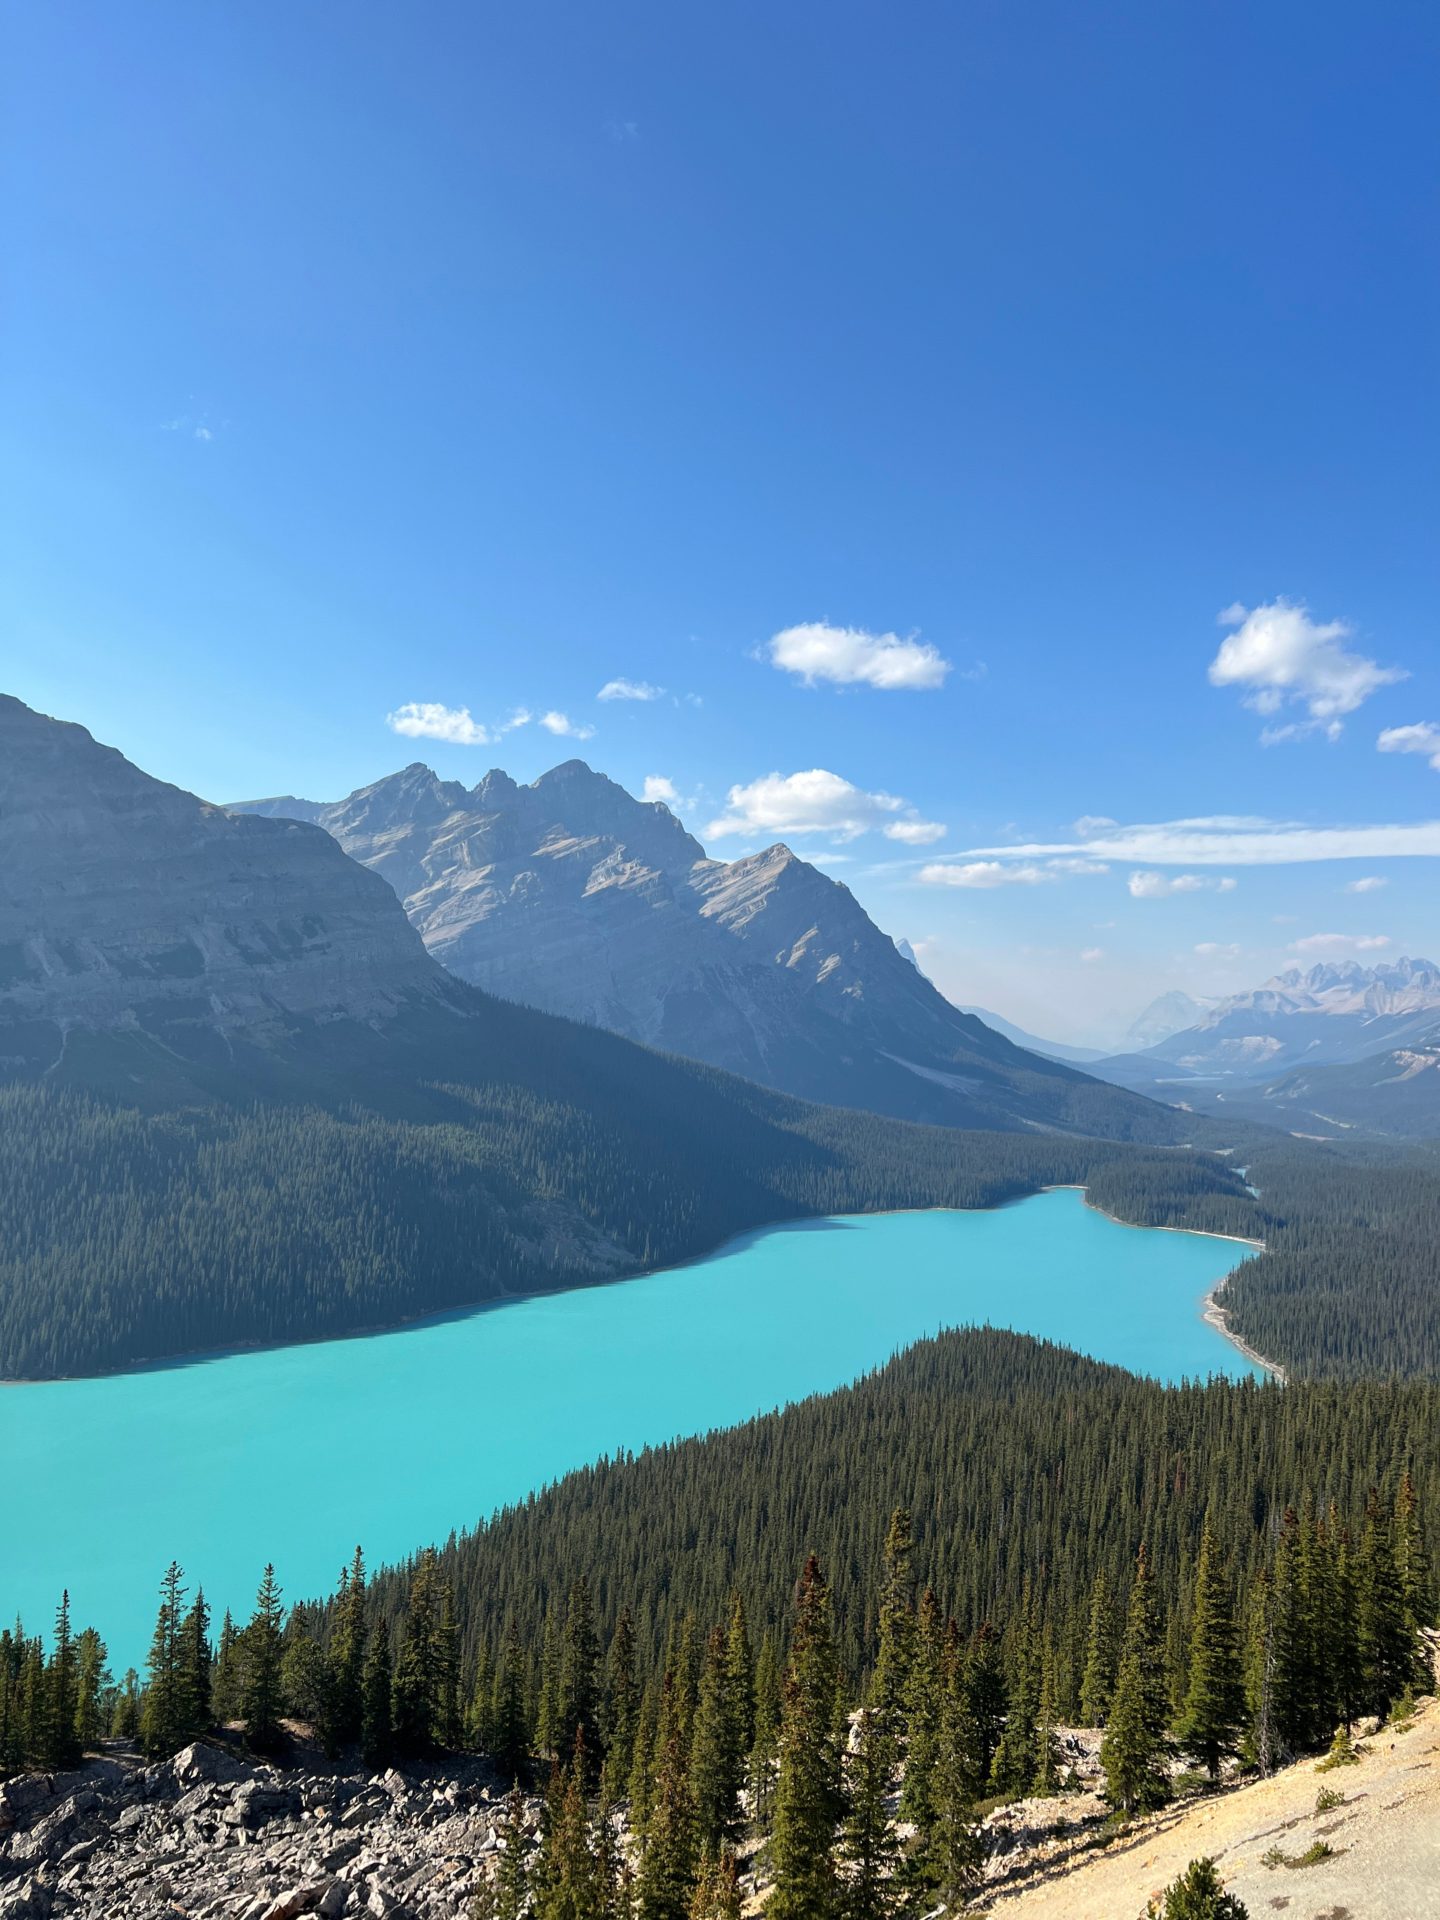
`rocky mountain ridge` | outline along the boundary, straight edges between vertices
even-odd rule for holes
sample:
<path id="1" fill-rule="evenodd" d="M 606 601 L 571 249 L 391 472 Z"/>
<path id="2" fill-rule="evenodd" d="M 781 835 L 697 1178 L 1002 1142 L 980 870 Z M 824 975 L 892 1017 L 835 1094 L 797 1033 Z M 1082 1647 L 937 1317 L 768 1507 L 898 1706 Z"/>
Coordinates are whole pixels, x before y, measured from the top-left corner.
<path id="1" fill-rule="evenodd" d="M 332 839 L 311 824 L 236 816 L 145 774 L 79 726 L 50 719 L 0 695 L 0 1058 L 40 1071 L 58 1061 L 72 1033 L 119 1030 L 149 1036 L 182 1053 L 220 1053 L 240 1033 L 251 1043 L 301 1021 L 376 1020 L 449 993 L 377 879 L 342 856 Z"/>
<path id="2" fill-rule="evenodd" d="M 459 977 L 490 992 L 613 1031 L 811 1100 L 956 1126 L 1034 1126 L 1111 1133 L 1152 1126 L 1154 1117 L 1116 1109 L 1111 1095 L 1070 1065 L 1026 1051 L 947 1001 L 844 887 L 781 843 L 731 861 L 714 860 L 663 803 L 640 801 L 583 762 L 571 759 L 526 786 L 495 769 L 470 790 L 415 763 L 332 804 L 276 798 L 239 806 L 278 819 L 287 808 L 331 832 L 347 852 L 389 880 L 432 954 Z"/>

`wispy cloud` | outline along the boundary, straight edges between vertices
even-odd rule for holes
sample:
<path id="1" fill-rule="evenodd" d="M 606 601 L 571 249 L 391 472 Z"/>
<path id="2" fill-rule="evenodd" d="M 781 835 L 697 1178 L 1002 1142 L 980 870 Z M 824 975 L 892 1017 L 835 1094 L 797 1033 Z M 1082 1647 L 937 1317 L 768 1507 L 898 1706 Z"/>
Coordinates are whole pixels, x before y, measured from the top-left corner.
<path id="1" fill-rule="evenodd" d="M 565 712 L 550 710 L 539 716 L 539 725 L 553 735 L 580 740 L 587 740 L 594 737 L 596 729 L 588 724 L 572 722 Z"/>
<path id="2" fill-rule="evenodd" d="M 161 423 L 161 431 L 178 434 L 204 444 L 214 442 L 217 433 L 206 416 L 185 414 Z"/>
<path id="3" fill-rule="evenodd" d="M 622 676 L 608 681 L 600 688 L 597 697 L 600 701 L 624 701 L 653 702 L 664 697 L 666 689 L 644 681 L 634 681 Z"/>
<path id="4" fill-rule="evenodd" d="M 1346 884 L 1344 891 L 1353 894 L 1369 894 L 1380 890 L 1388 886 L 1388 880 L 1380 876 L 1364 876 Z"/>
<path id="5" fill-rule="evenodd" d="M 881 791 L 869 792 L 830 771 L 818 768 L 786 775 L 775 772 L 729 789 L 725 813 L 707 825 L 707 835 L 715 838 L 754 833 L 794 836 L 824 833 L 846 842 L 876 828 L 902 843 L 921 844 L 945 830 L 921 819 L 903 798 Z"/>
<path id="6" fill-rule="evenodd" d="M 956 864 L 937 862 L 922 867 L 918 877 L 922 884 L 952 888 L 987 890 L 1009 885 L 1029 886 L 1053 882 L 1060 877 L 1056 870 L 1032 864 L 1018 864 L 992 860 Z"/>
<path id="7" fill-rule="evenodd" d="M 1381 753 L 1424 754 L 1433 770 L 1440 771 L 1440 727 L 1430 723 L 1418 723 L 1385 729 L 1378 735 L 1377 748 Z"/>
<path id="8" fill-rule="evenodd" d="M 1211 685 L 1240 687 L 1246 707 L 1268 716 L 1293 703 L 1304 707 L 1307 719 L 1267 728 L 1261 738 L 1267 746 L 1298 738 L 1321 729 L 1333 740 L 1342 730 L 1342 716 L 1355 711 L 1375 690 L 1408 677 L 1404 669 L 1382 666 L 1346 645 L 1355 630 L 1346 620 L 1316 622 L 1303 605 L 1281 598 L 1250 610 L 1236 602 L 1219 616 L 1220 624 L 1235 628 L 1223 641 L 1208 671 Z"/>
<path id="9" fill-rule="evenodd" d="M 1237 883 L 1231 876 L 1212 878 L 1186 873 L 1170 876 L 1157 871 L 1138 870 L 1131 873 L 1127 882 L 1129 894 L 1136 899 L 1155 899 L 1205 890 L 1228 892 L 1235 890 Z"/>
<path id="10" fill-rule="evenodd" d="M 918 818 L 890 822 L 883 829 L 885 837 L 905 845 L 918 846 L 930 845 L 944 837 L 947 830 L 943 824 Z"/>
<path id="11" fill-rule="evenodd" d="M 1287 951 L 1304 956 L 1315 956 L 1325 954 L 1352 954 L 1382 950 L 1391 944 L 1389 937 L 1381 935 L 1351 935 L 1336 933 L 1318 933 L 1292 941 Z"/>
<path id="12" fill-rule="evenodd" d="M 1100 961 L 1104 958 L 1105 950 L 1097 946 L 1082 949 L 1079 955 L 1080 960 L 1084 963 L 1095 963 Z"/>
<path id="13" fill-rule="evenodd" d="M 1196 944 L 1193 950 L 1196 955 L 1205 958 L 1235 959 L 1239 957 L 1241 949 L 1238 944 L 1207 941 Z"/>
<path id="14" fill-rule="evenodd" d="M 764 654 L 776 668 L 790 673 L 809 687 L 825 682 L 837 685 L 863 684 L 881 690 L 922 690 L 940 687 L 952 666 L 932 644 L 891 632 L 879 633 L 816 622 L 789 627 L 773 635 Z"/>
<path id="15" fill-rule="evenodd" d="M 1084 855 L 1121 864 L 1199 866 L 1284 865 L 1326 860 L 1440 857 L 1440 821 L 1393 825 L 1315 826 L 1260 817 L 1215 815 L 1159 823 L 1103 826 L 1079 838 L 1065 841 L 967 848 L 958 857 L 968 859 L 990 858 L 1031 859 L 1049 856 Z"/>
<path id="16" fill-rule="evenodd" d="M 644 778 L 642 797 L 645 802 L 659 802 L 673 808 L 679 804 L 679 793 L 672 780 L 665 776 L 649 775 Z"/>

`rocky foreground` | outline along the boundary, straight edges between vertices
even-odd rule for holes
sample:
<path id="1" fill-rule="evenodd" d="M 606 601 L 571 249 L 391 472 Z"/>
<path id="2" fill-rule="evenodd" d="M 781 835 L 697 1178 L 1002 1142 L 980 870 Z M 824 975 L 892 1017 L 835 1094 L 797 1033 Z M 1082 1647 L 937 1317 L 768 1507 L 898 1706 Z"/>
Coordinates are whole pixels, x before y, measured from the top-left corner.
<path id="1" fill-rule="evenodd" d="M 503 1792 L 492 1770 L 479 1761 L 429 1769 L 423 1777 L 334 1773 L 250 1764 L 213 1745 L 196 1744 L 158 1765 L 104 1757 L 67 1776 L 28 1775 L 0 1784 L 0 1920 L 96 1920 L 234 1916 L 239 1920 L 284 1920 L 311 1912 L 330 1920 L 367 1914 L 381 1920 L 447 1920 L 464 1915 L 496 1844 Z"/>

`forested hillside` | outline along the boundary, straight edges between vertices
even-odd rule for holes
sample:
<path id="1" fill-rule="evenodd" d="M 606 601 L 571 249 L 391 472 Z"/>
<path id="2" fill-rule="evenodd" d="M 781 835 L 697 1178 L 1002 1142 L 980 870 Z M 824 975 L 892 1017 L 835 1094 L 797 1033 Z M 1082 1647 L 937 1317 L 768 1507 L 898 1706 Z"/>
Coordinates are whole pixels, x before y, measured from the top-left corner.
<path id="1" fill-rule="evenodd" d="M 310 1077 L 330 1101 L 217 1102 L 152 1113 L 53 1086 L 0 1086 L 0 1378 L 83 1372 L 195 1349 L 338 1334 L 511 1293 L 572 1285 L 687 1259 L 745 1229 L 787 1217 L 892 1207 L 997 1205 L 1053 1182 L 1092 1182 L 1099 1201 L 1131 1218 L 1253 1232 L 1254 1204 L 1222 1160 L 1055 1136 L 967 1133 L 806 1106 L 711 1070 L 659 1056 L 597 1031 L 486 1001 L 494 1020 L 464 1023 L 465 1058 L 443 1024 L 409 1050 L 413 1082 L 386 1076 L 382 1042 L 370 1041 L 372 1072 Z"/>
<path id="2" fill-rule="evenodd" d="M 1248 1179 L 1260 1189 L 1258 1234 L 1267 1241 L 1264 1256 L 1245 1262 L 1228 1281 L 1223 1297 L 1230 1327 L 1259 1351 L 1281 1360 L 1292 1374 L 1343 1377 L 1396 1374 L 1440 1378 L 1440 1159 L 1435 1146 L 1398 1149 L 1364 1142 L 1333 1146 L 1247 1129 L 1234 1157 L 1248 1160 Z"/>
<path id="3" fill-rule="evenodd" d="M 602 1624 L 632 1603 L 640 1649 L 657 1657 L 677 1615 L 717 1616 L 734 1588 L 760 1628 L 784 1622 L 797 1568 L 813 1549 L 831 1574 L 846 1661 L 861 1671 L 879 1603 L 878 1570 L 887 1515 L 899 1503 L 914 1513 L 916 1574 L 967 1632 L 988 1619 L 1012 1619 L 1033 1601 L 1056 1655 L 1060 1698 L 1069 1711 L 1080 1683 L 1088 1608 L 1097 1577 L 1119 1594 L 1143 1540 L 1163 1608 L 1181 1608 L 1207 1511 L 1225 1544 L 1230 1573 L 1248 1578 L 1264 1564 L 1287 1506 L 1355 1515 L 1375 1488 L 1391 1493 L 1408 1468 L 1427 1512 L 1440 1509 L 1440 1385 L 1218 1382 L 1169 1389 L 1040 1341 L 979 1329 L 920 1343 L 862 1382 L 727 1431 L 587 1468 L 443 1549 L 466 1651 L 497 1645 L 511 1616 L 534 1641 L 578 1574 L 591 1581 Z M 406 1575 L 379 1583 L 389 1605 L 402 1606 Z"/>

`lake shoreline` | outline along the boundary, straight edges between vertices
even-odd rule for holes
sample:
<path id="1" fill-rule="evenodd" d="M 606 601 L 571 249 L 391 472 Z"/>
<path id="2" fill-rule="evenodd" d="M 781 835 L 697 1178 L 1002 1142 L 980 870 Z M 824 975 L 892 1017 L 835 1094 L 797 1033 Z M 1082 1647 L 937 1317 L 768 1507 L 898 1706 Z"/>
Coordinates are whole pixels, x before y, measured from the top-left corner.
<path id="1" fill-rule="evenodd" d="M 1232 1241 L 1263 1252 L 1264 1241 L 1179 1226 L 1147 1226 L 1142 1222 L 1126 1220 L 1089 1200 L 1089 1189 L 1080 1183 L 1050 1183 L 982 1207 L 895 1207 L 850 1215 L 790 1215 L 748 1228 L 712 1248 L 662 1267 L 643 1267 L 565 1286 L 508 1292 L 453 1306 L 434 1308 L 393 1320 L 284 1340 L 241 1342 L 134 1359 L 122 1365 L 73 1374 L 0 1377 L 0 1394 L 8 1389 L 67 1385 L 175 1370 L 245 1356 L 365 1340 L 469 1318 L 487 1311 L 626 1283 L 703 1264 L 759 1236 L 829 1219 L 863 1219 L 887 1215 L 946 1213 L 965 1215 L 996 1213 L 1048 1192 L 1075 1191 L 1083 1194 L 1085 1207 L 1120 1227 Z M 1229 1328 L 1215 1299 L 1225 1284 L 1223 1279 L 1202 1301 L 1202 1317 L 1253 1362 L 1282 1381 L 1286 1376 L 1280 1364 L 1258 1354 Z"/>
<path id="2" fill-rule="evenodd" d="M 1258 1351 L 1232 1328 L 1220 1297 L 1231 1277 L 1227 1274 L 1201 1300 L 1201 1317 L 1248 1359 L 1282 1384 L 1288 1384 L 1288 1374 L 1283 1365 Z M 1084 1205 L 1121 1227 L 1137 1227 L 1141 1230 L 1189 1234 L 1196 1237 L 1229 1240 L 1263 1254 L 1267 1243 L 1250 1237 L 1175 1226 L 1142 1227 L 1140 1223 L 1126 1221 L 1093 1203 L 1089 1198 L 1087 1189 L 1074 1183 L 1059 1183 L 1041 1191 L 1079 1191 L 1085 1196 Z"/>

